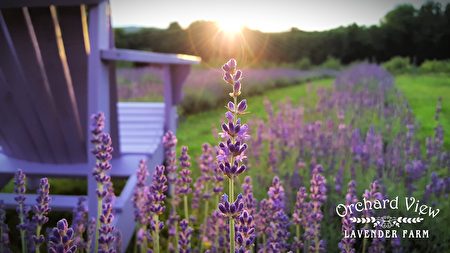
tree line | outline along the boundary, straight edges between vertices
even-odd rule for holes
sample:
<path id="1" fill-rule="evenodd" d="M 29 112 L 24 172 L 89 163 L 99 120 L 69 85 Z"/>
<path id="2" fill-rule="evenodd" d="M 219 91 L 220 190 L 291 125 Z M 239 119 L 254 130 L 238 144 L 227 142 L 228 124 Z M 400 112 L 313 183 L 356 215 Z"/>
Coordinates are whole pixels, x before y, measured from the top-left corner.
<path id="1" fill-rule="evenodd" d="M 216 23 L 208 21 L 195 21 L 184 30 L 177 22 L 172 23 L 167 29 L 143 28 L 132 31 L 126 28 L 115 28 L 116 47 L 145 50 L 159 52 L 192 54 L 200 56 L 205 62 L 234 57 L 247 64 L 266 62 L 283 63 L 290 63 L 302 60 L 309 59 L 312 64 L 320 64 L 330 57 L 338 58 L 342 63 L 349 63 L 354 61 L 367 60 L 374 62 L 384 62 L 395 56 L 409 57 L 416 65 L 428 59 L 450 59 L 450 3 L 444 6 L 437 2 L 428 2 L 418 8 L 408 4 L 400 5 L 385 15 L 378 25 L 368 26 L 360 26 L 356 24 L 319 32 L 305 32 L 293 27 L 288 32 L 266 33 L 245 28 L 238 34 L 231 36 L 220 30 Z"/>

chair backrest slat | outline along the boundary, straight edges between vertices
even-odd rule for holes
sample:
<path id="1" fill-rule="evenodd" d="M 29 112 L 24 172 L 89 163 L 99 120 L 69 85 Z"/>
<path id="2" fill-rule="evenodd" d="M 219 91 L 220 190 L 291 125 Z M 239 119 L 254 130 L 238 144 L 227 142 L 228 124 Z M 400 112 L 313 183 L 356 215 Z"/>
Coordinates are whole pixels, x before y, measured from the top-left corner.
<path id="1" fill-rule="evenodd" d="M 33 149 L 33 144 L 29 135 L 28 131 L 23 124 L 22 120 L 18 114 L 17 109 L 14 104 L 14 98 L 11 94 L 12 92 L 7 84 L 0 65 L 0 130 L 2 133 L 3 139 L 1 140 L 2 152 L 8 155 L 21 159 L 25 159 L 27 156 L 26 154 L 31 152 L 29 159 L 39 159 L 39 158 Z M 2 35 L 0 32 L 0 43 Z"/>
<path id="2" fill-rule="evenodd" d="M 46 72 L 55 104 L 57 104 L 56 110 L 60 121 L 60 126 L 63 132 L 64 140 L 67 146 L 69 153 L 69 163 L 82 162 L 86 161 L 85 142 L 76 100 L 72 80 L 72 76 L 67 62 L 67 58 L 63 42 L 62 43 L 61 33 L 55 9 L 44 7 L 39 7 L 28 9 L 43 59 Z M 81 73 L 73 73 L 73 75 L 77 75 Z"/>
<path id="3" fill-rule="evenodd" d="M 10 34 L 26 79 L 27 87 L 30 91 L 30 95 L 43 125 L 45 136 L 49 142 L 50 147 L 38 147 L 48 151 L 52 156 L 56 163 L 63 163 L 69 161 L 69 157 L 68 150 L 64 142 L 62 130 L 59 126 L 58 117 L 52 95 L 39 47 L 34 32 L 33 24 L 31 24 L 27 9 L 17 9 L 7 9 L 3 11 L 5 21 L 9 27 L 14 28 L 14 30 L 10 29 Z"/>
<path id="4" fill-rule="evenodd" d="M 89 50 L 89 45 L 85 45 L 85 42 L 89 40 L 87 32 L 87 23 L 84 6 L 79 6 L 77 7 L 58 7 L 57 10 L 58 18 L 61 30 L 64 47 L 67 57 L 67 61 L 70 71 L 77 104 L 79 117 L 81 123 L 83 136 L 85 136 L 86 132 L 87 116 L 87 71 L 88 65 L 87 50 Z"/>
<path id="5" fill-rule="evenodd" d="M 15 48 L 9 32 L 11 29 L 8 28 L 2 14 L 0 14 L 0 25 L 1 29 L 0 38 L 0 54 L 3 58 L 0 62 L 0 68 L 2 68 L 5 84 L 2 88 L 10 92 L 11 96 L 10 105 L 6 107 L 9 113 L 17 113 L 22 123 L 27 132 L 16 133 L 15 136 L 22 134 L 30 136 L 29 140 L 19 144 L 26 153 L 17 156 L 25 156 L 25 159 L 35 159 L 39 161 L 48 161 L 53 162 L 50 152 L 46 149 L 50 146 L 45 136 L 43 126 L 38 114 L 36 106 L 33 104 L 31 92 L 28 88 L 27 82 Z M 19 128 L 11 130 L 19 131 Z"/>

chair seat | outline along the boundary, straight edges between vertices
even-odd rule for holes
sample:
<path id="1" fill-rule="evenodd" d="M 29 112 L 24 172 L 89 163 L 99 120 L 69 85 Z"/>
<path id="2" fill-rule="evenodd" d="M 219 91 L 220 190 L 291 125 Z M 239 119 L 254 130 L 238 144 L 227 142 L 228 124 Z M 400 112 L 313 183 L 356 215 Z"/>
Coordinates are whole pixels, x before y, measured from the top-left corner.
<path id="1" fill-rule="evenodd" d="M 162 103 L 123 102 L 118 102 L 118 109 L 119 135 L 121 150 L 121 154 L 153 154 L 161 142 L 164 126 L 164 104 Z"/>

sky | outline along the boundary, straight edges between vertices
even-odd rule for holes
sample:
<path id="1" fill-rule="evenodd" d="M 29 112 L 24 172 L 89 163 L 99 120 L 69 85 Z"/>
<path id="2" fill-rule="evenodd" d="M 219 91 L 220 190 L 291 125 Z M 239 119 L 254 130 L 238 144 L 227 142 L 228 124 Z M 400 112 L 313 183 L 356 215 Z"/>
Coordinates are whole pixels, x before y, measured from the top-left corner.
<path id="1" fill-rule="evenodd" d="M 177 21 L 184 29 L 193 21 L 200 20 L 215 21 L 226 29 L 236 29 L 242 26 L 265 32 L 277 32 L 286 31 L 293 27 L 306 31 L 322 31 L 355 23 L 359 25 L 371 25 L 378 24 L 384 15 L 398 5 L 404 3 L 410 3 L 417 7 L 421 6 L 426 0 L 301 0 L 224 0 L 220 1 L 216 0 L 111 0 L 113 27 L 137 26 L 148 27 L 167 28 L 171 22 Z M 449 0 L 440 0 L 445 5 Z"/>

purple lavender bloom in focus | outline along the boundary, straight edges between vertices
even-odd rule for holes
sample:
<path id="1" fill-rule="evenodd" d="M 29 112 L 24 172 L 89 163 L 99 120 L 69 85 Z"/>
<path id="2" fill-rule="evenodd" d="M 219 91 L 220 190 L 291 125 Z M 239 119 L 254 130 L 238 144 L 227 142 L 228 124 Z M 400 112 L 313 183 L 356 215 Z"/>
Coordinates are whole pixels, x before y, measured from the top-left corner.
<path id="1" fill-rule="evenodd" d="M 244 208 L 243 198 L 241 194 L 239 194 L 234 202 L 233 203 L 229 203 L 227 194 L 223 194 L 221 200 L 221 201 L 218 206 L 219 210 L 220 210 L 222 215 L 226 217 L 230 217 L 234 219 L 235 219 L 240 215 Z"/>
<path id="2" fill-rule="evenodd" d="M 47 178 L 41 178 L 38 191 L 38 196 L 36 200 L 37 204 L 33 208 L 34 215 L 32 220 L 37 227 L 36 234 L 37 235 L 33 235 L 33 239 L 35 247 L 38 251 L 40 246 L 45 240 L 44 236 L 40 234 L 42 226 L 48 222 L 48 218 L 47 216 L 50 210 L 49 203 L 50 203 L 49 190 L 50 186 Z"/>
<path id="3" fill-rule="evenodd" d="M 189 247 L 192 234 L 193 230 L 189 225 L 188 221 L 186 219 L 182 219 L 180 223 L 180 229 L 178 245 L 179 251 L 181 253 L 187 253 L 191 252 Z"/>
<path id="4" fill-rule="evenodd" d="M 110 182 L 110 176 L 106 173 L 111 170 L 111 166 L 109 162 L 112 158 L 112 153 L 113 151 L 111 138 L 109 134 L 103 133 L 104 126 L 104 122 L 105 118 L 103 113 L 99 113 L 92 116 L 93 120 L 92 131 L 91 129 L 92 136 L 91 143 L 95 146 L 92 152 L 96 158 L 96 164 L 93 173 L 93 175 L 98 184 L 97 189 L 97 194 L 100 199 L 104 198 L 107 193 L 107 189 L 103 186 Z"/>
<path id="5" fill-rule="evenodd" d="M 57 222 L 57 227 L 53 228 L 49 236 L 49 248 L 48 248 L 50 253 L 75 253 L 77 249 L 76 245 L 74 244 L 73 237 L 74 233 L 73 229 L 68 227 L 67 219 L 63 219 Z"/>
<path id="6" fill-rule="evenodd" d="M 250 249 L 252 246 L 254 242 L 255 238 L 255 229 L 254 225 L 253 218 L 247 211 L 248 210 L 244 210 L 241 214 L 238 219 L 237 227 L 236 244 L 236 252 L 241 253 L 250 253 Z"/>
<path id="7" fill-rule="evenodd" d="M 99 231 L 99 240 L 98 238 L 99 246 L 99 252 L 104 253 L 111 253 L 115 252 L 113 245 L 115 239 L 113 235 L 114 229 L 113 222 L 114 218 L 113 211 L 113 202 L 115 197 L 113 191 L 111 182 L 106 186 L 107 192 L 103 200 L 102 208 L 102 212 L 99 219 L 101 225 Z"/>
<path id="8" fill-rule="evenodd" d="M 165 166 L 157 166 L 153 175 L 152 183 L 150 188 L 148 200 L 149 202 L 149 210 L 153 213 L 159 216 L 165 211 L 164 201 L 166 198 L 165 192 L 166 192 L 168 188 L 167 183 L 167 179 L 165 175 Z"/>

